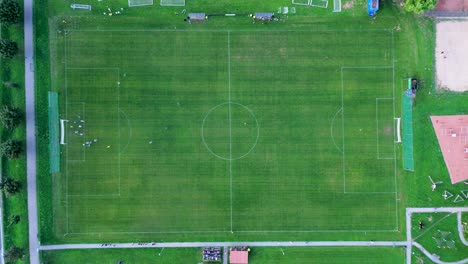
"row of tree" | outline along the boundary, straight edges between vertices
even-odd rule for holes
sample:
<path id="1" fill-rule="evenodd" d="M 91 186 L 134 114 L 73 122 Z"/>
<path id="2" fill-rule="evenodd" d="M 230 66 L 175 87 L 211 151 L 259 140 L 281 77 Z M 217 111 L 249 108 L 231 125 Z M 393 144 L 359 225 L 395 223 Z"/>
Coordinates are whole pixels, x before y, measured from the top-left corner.
<path id="1" fill-rule="evenodd" d="M 17 1 L 11 0 L 4 0 L 0 2 L 0 22 L 3 26 L 7 26 L 18 23 L 21 16 L 21 8 Z M 12 58 L 18 53 L 18 47 L 16 43 L 6 39 L 0 39 L 0 56 L 7 59 Z"/>
<path id="2" fill-rule="evenodd" d="M 20 5 L 14 0 L 2 0 L 0 3 L 0 22 L 3 27 L 12 25 L 18 23 L 20 20 L 22 11 Z M 0 108 L 0 121 L 4 127 L 4 131 L 9 131 L 10 133 L 21 124 L 24 116 L 22 111 L 18 108 L 13 106 L 5 105 Z M 18 159 L 24 151 L 23 144 L 21 141 L 13 139 L 8 139 L 0 145 L 0 154 L 8 159 Z M 7 197 L 17 194 L 21 189 L 21 182 L 7 176 L 3 176 L 0 182 L 0 189 L 4 192 L 6 197 Z M 16 43 L 7 39 L 0 39 L 0 55 L 2 58 L 9 59 L 13 58 L 18 52 L 18 47 Z M 13 245 L 5 252 L 4 257 L 5 261 L 9 263 L 23 258 L 25 254 L 25 250 L 19 247 Z M 9 220 L 8 227 L 14 226 L 20 222 L 20 215 L 12 215 L 8 218 Z M 18 85 L 9 81 L 4 83 L 4 87 L 9 88 L 17 88 Z"/>

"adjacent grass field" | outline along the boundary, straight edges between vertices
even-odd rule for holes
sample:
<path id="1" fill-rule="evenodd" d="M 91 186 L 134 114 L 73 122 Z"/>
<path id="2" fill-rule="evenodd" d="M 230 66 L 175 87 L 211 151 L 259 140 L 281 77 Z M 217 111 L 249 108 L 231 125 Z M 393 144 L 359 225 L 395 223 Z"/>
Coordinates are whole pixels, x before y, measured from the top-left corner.
<path id="1" fill-rule="evenodd" d="M 161 251 L 161 249 L 108 249 L 78 250 L 43 251 L 41 253 L 41 259 L 42 263 L 55 264 L 69 263 L 72 259 L 74 263 L 101 264 L 114 264 L 120 261 L 125 264 L 144 264 L 148 263 L 169 264 L 176 264 L 197 263 L 201 262 L 202 257 L 201 253 L 201 249 L 195 248 L 168 248 Z"/>
<path id="2" fill-rule="evenodd" d="M 64 67 L 57 68 L 57 75 L 64 81 L 59 90 L 61 118 L 68 120 L 65 137 L 67 144 L 62 147 L 62 172 L 55 177 L 55 231 L 57 235 L 139 233 L 321 232 L 362 231 L 392 232 L 397 230 L 396 176 L 394 134 L 395 101 L 394 97 L 393 32 L 387 30 L 321 31 L 71 31 L 58 36 L 61 47 L 57 54 Z M 94 141 L 90 147 L 86 146 L 87 141 Z M 367 45 L 369 39 L 373 39 L 373 45 Z"/>

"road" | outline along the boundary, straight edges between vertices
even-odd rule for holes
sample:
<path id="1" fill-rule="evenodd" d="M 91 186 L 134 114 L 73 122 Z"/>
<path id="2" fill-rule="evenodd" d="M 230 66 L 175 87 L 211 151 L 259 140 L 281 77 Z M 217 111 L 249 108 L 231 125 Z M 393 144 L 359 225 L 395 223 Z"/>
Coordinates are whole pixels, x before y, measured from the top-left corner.
<path id="1" fill-rule="evenodd" d="M 34 74 L 34 56 L 33 33 L 33 0 L 24 0 L 24 34 L 25 70 L 25 89 L 26 111 L 26 148 L 27 170 L 28 213 L 29 233 L 29 248 L 30 264 L 39 264 L 39 254 L 38 249 L 39 245 L 38 236 L 37 196 L 36 189 L 36 159 L 35 114 L 35 97 Z"/>

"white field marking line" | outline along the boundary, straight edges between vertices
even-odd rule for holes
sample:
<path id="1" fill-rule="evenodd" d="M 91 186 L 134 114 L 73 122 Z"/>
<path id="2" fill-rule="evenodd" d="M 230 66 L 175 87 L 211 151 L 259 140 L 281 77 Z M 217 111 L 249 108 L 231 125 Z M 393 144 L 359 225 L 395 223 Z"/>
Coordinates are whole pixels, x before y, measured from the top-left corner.
<path id="1" fill-rule="evenodd" d="M 395 203 L 395 222 L 396 228 L 398 231 L 398 217 L 399 219 L 398 212 L 398 189 L 397 174 L 396 149 L 396 145 L 394 142 L 393 146 L 394 152 L 394 181 Z M 392 64 L 392 93 L 394 99 L 395 97 L 395 50 L 394 37 L 394 33 L 393 29 L 389 32 L 391 32 Z M 395 107 L 395 98 L 393 101 L 393 116 L 394 118 L 396 114 Z M 393 130 L 394 140 L 395 142 L 395 130 L 394 132 Z M 394 126 L 393 129 L 394 130 Z"/>
<path id="2" fill-rule="evenodd" d="M 229 31 L 238 32 L 367 32 L 365 31 L 372 32 L 391 32 L 393 29 L 352 29 L 330 30 L 297 30 L 299 29 L 291 30 L 261 30 L 263 29 L 255 30 L 248 29 L 244 30 L 240 29 L 236 30 L 218 30 L 214 29 L 210 30 L 202 29 L 198 29 L 194 30 L 190 29 L 185 29 L 187 30 L 181 29 L 177 30 L 171 29 L 144 29 L 136 30 L 138 29 L 126 30 L 121 29 L 117 30 L 96 30 L 76 29 L 68 30 L 68 32 L 225 32 Z"/>
<path id="3" fill-rule="evenodd" d="M 395 194 L 395 192 L 346 192 L 346 194 L 368 194 L 372 195 L 373 194 L 377 195 L 382 194 Z"/>
<path id="4" fill-rule="evenodd" d="M 393 107 L 395 103 L 394 96 L 395 92 L 394 89 L 395 85 L 394 84 L 394 59 L 393 61 L 393 66 L 362 66 L 358 67 L 342 66 L 341 69 L 341 77 L 342 99 L 342 106 L 343 116 L 342 120 L 343 128 L 343 189 L 343 193 L 348 194 L 346 190 L 346 183 L 345 162 L 346 158 L 345 153 L 345 140 L 344 135 L 345 137 L 344 122 L 344 86 L 343 73 L 343 69 L 392 69 L 393 79 L 393 98 L 386 97 L 382 97 L 382 99 L 393 99 Z M 395 193 L 395 202 L 397 206 L 398 202 L 396 188 L 396 156 L 395 143 L 394 145 L 394 158 L 391 159 L 394 160 L 395 187 L 395 191 L 390 193 Z M 367 192 L 359 192 L 354 192 L 354 194 L 366 194 Z M 396 206 L 396 216 L 398 220 L 398 212 L 398 207 Z M 367 194 L 377 194 L 380 192 L 369 192 Z M 396 230 L 398 230 L 398 222 L 397 220 L 397 225 Z M 395 113 L 392 115 L 395 116 Z"/>
<path id="5" fill-rule="evenodd" d="M 378 104 L 379 100 L 394 100 L 394 98 L 380 98 L 378 97 L 375 99 L 376 103 L 376 135 L 377 141 L 376 139 L 377 145 L 377 160 L 382 160 L 393 159 L 393 157 L 389 158 L 381 158 L 380 155 L 379 135 L 379 130 L 378 113 Z"/>
<path id="6" fill-rule="evenodd" d="M 117 108 L 118 130 L 118 136 L 119 140 L 118 145 L 118 187 L 117 185 L 118 191 L 118 195 L 120 195 L 121 185 L 121 165 L 120 136 L 120 80 L 120 68 L 114 67 L 69 67 L 65 70 L 113 70 L 117 71 Z M 115 196 L 115 194 L 96 194 L 98 195 L 90 194 L 86 194 L 80 195 L 76 194 L 72 196 L 76 196 L 90 197 L 97 196 Z M 87 103 L 81 102 L 83 105 L 83 119 L 85 119 L 85 109 L 84 105 Z M 84 163 L 86 160 L 84 157 Z M 84 139 L 82 143 L 84 143 Z M 82 151 L 85 152 L 86 150 Z"/>
<path id="7" fill-rule="evenodd" d="M 64 84 L 65 90 L 65 110 L 66 118 L 69 119 L 68 114 L 68 90 L 67 71 L 67 61 L 68 57 L 67 53 L 68 53 L 67 49 L 68 41 L 67 34 L 68 36 L 67 31 L 65 31 L 64 44 L 64 68 L 65 86 Z M 66 160 L 65 158 L 66 166 L 66 193 L 65 197 L 66 203 L 66 228 L 65 234 L 69 232 L 69 196 L 68 198 L 69 190 L 69 179 L 68 175 L 69 171 L 68 169 L 69 165 L 68 164 L 69 150 L 67 145 L 66 152 Z"/>
<path id="8" fill-rule="evenodd" d="M 132 127 L 130 121 L 130 120 L 125 112 L 121 109 L 120 108 L 120 113 L 122 113 L 125 117 L 126 118 L 129 129 L 129 134 L 128 138 L 129 138 L 127 143 L 121 152 L 121 153 L 125 153 L 126 150 L 129 145 L 130 141 L 132 137 Z"/>
<path id="9" fill-rule="evenodd" d="M 330 135 L 333 143 L 339 152 L 343 154 L 343 152 L 337 145 L 334 139 L 333 133 L 333 129 L 335 122 L 336 117 L 338 114 L 338 113 L 342 112 L 342 108 L 340 108 L 335 114 L 332 119 L 332 120 L 330 128 Z"/>
<path id="10" fill-rule="evenodd" d="M 238 230 L 234 231 L 237 233 L 389 233 L 398 232 L 398 230 L 389 229 L 361 230 L 328 230 L 325 229 L 321 230 Z M 202 234 L 205 233 L 207 234 L 212 233 L 232 233 L 228 230 L 218 231 L 220 230 L 201 230 L 197 231 L 191 230 L 181 230 L 179 231 L 137 231 L 107 232 L 73 232 L 65 234 L 67 235 L 90 235 L 113 234 L 182 234 L 191 233 L 189 234 L 198 233 Z"/>
<path id="11" fill-rule="evenodd" d="M 230 31 L 227 31 L 227 38 L 228 72 L 228 97 L 229 119 L 229 169 L 230 191 L 230 230 L 232 233 L 233 229 L 233 202 L 232 181 L 232 126 L 231 105 L 231 70 L 230 59 L 231 61 L 230 54 Z"/>
<path id="12" fill-rule="evenodd" d="M 214 156 L 220 159 L 225 160 L 227 161 L 232 160 L 232 161 L 241 159 L 245 157 L 251 153 L 258 143 L 259 136 L 260 132 L 259 133 L 260 129 L 258 121 L 253 111 L 244 105 L 235 102 L 231 102 L 231 105 L 235 105 L 243 107 L 253 118 L 255 122 L 257 130 L 256 140 L 255 141 L 251 148 L 244 154 L 240 156 L 229 159 L 228 157 L 224 157 L 217 154 L 211 149 L 205 139 L 204 134 L 204 126 L 209 115 L 218 108 L 227 104 L 229 102 L 225 102 L 215 106 L 209 110 L 205 116 L 202 121 L 201 132 L 202 141 L 205 146 L 210 153 Z"/>

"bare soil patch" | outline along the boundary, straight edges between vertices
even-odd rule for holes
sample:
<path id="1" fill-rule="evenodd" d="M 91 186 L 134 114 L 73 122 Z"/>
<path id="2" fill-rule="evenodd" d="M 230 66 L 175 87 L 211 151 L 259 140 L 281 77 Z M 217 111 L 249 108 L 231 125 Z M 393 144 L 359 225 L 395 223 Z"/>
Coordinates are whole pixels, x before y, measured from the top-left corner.
<path id="1" fill-rule="evenodd" d="M 439 89 L 458 91 L 468 91 L 468 50 L 466 46 L 468 42 L 468 20 L 451 20 L 447 21 L 442 21 L 437 24 L 437 30 L 435 56 L 436 64 L 436 84 Z"/>

